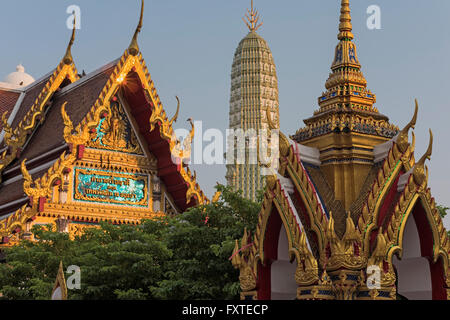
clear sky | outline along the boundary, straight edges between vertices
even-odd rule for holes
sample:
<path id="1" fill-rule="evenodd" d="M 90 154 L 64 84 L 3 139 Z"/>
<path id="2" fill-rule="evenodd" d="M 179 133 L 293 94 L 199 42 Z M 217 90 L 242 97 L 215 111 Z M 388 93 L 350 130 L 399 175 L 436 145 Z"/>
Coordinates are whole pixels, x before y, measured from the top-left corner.
<path id="1" fill-rule="evenodd" d="M 377 96 L 377 108 L 401 128 L 411 119 L 415 97 L 421 105 L 415 131 L 417 139 L 416 158 L 420 157 L 426 149 L 428 141 L 428 128 L 432 128 L 435 140 L 430 168 L 430 186 L 438 203 L 450 206 L 450 94 L 450 22 L 448 16 L 450 1 L 446 0 L 351 0 L 353 26 L 360 62 L 369 87 Z M 242 20 L 246 8 L 250 6 L 250 0 L 147 0 L 143 28 L 139 39 L 140 47 L 165 108 L 172 115 L 176 106 L 175 94 L 182 99 L 182 109 L 177 126 L 189 128 L 184 120 L 189 117 L 203 121 L 203 129 L 214 128 L 226 130 L 228 123 L 231 66 L 235 48 L 248 31 Z M 88 73 L 119 57 L 127 47 L 137 24 L 140 0 L 15 0 L 1 2 L 0 19 L 2 50 L 0 62 L 0 81 L 21 62 L 31 75 L 38 78 L 57 66 L 64 53 L 71 32 L 66 28 L 67 7 L 74 4 L 81 8 L 81 26 L 72 52 L 78 69 Z M 317 107 L 317 98 L 324 90 L 324 84 L 328 76 L 337 40 L 340 0 L 255 0 L 255 6 L 261 14 L 264 24 L 259 32 L 268 42 L 275 60 L 279 82 L 281 127 L 283 132 L 291 134 L 304 125 L 302 120 L 310 116 Z M 211 197 L 216 181 L 224 183 L 225 168 L 221 166 L 204 166 L 194 166 L 200 185 Z M 381 30 L 368 30 L 366 8 L 371 5 L 378 5 L 381 9 Z M 448 218 L 445 226 L 450 227 Z"/>

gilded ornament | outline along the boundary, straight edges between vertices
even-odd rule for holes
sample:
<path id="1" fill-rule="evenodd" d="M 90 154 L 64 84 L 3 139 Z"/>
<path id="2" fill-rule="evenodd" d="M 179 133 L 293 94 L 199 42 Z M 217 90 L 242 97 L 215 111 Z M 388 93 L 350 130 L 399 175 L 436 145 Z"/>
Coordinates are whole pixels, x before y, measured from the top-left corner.
<path id="1" fill-rule="evenodd" d="M 13 137 L 14 137 L 13 131 L 11 127 L 8 122 L 8 111 L 5 111 L 2 116 L 2 123 L 3 129 L 5 133 L 4 136 L 4 140 L 7 145 L 10 145 Z"/>
<path id="2" fill-rule="evenodd" d="M 418 102 L 416 98 L 415 103 L 415 110 L 414 115 L 411 121 L 406 125 L 404 129 L 400 131 L 399 135 L 396 142 L 401 152 L 404 153 L 406 152 L 409 145 L 409 131 L 411 128 L 414 129 L 417 121 L 418 111 Z"/>
<path id="3" fill-rule="evenodd" d="M 254 9 L 253 4 L 253 0 L 251 0 L 251 10 L 249 10 L 247 9 L 248 14 L 245 15 L 247 21 L 243 18 L 244 23 L 246 24 L 250 31 L 250 32 L 254 32 L 258 30 L 263 24 L 262 21 L 260 24 L 259 21 L 260 17 L 259 16 L 258 11 Z"/>
<path id="4" fill-rule="evenodd" d="M 65 56 L 64 56 L 62 61 L 67 65 L 71 65 L 73 62 L 73 58 L 71 52 L 72 45 L 74 44 L 75 38 L 76 23 L 77 19 L 75 12 L 74 10 L 73 15 L 73 26 L 71 38 L 69 42 L 68 46 L 66 50 Z"/>
<path id="5" fill-rule="evenodd" d="M 430 137 L 428 149 L 418 162 L 414 165 L 413 174 L 414 179 L 416 183 L 420 186 L 427 182 L 428 178 L 428 171 L 425 167 L 425 162 L 427 159 L 430 160 L 432 154 L 433 140 L 433 134 L 430 128 L 429 133 L 430 131 Z"/>
<path id="6" fill-rule="evenodd" d="M 174 122 L 176 122 L 177 121 L 180 109 L 180 101 L 178 97 L 179 96 L 176 96 L 177 102 L 177 109 L 175 114 L 171 120 L 169 121 L 169 125 L 172 126 Z"/>
<path id="7" fill-rule="evenodd" d="M 137 56 L 139 53 L 139 46 L 137 41 L 138 35 L 141 31 L 143 23 L 144 4 L 144 0 L 142 0 L 141 5 L 141 9 L 139 22 L 131 42 L 129 46 L 128 51 L 132 56 Z"/>
<path id="8" fill-rule="evenodd" d="M 306 236 L 304 231 L 302 231 L 300 237 L 298 245 L 298 249 L 297 266 L 295 274 L 295 278 L 296 282 L 299 286 L 306 286 L 311 285 L 315 283 L 319 280 L 318 269 L 318 265 L 317 261 L 312 254 L 309 249 L 306 242 Z"/>

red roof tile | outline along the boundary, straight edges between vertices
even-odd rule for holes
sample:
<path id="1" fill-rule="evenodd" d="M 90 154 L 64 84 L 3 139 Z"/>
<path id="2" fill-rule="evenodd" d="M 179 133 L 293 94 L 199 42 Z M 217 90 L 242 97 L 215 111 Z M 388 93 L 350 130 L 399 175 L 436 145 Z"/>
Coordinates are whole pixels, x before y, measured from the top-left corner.
<path id="1" fill-rule="evenodd" d="M 20 92 L 4 90 L 0 89 L 0 116 L 1 116 L 7 111 L 9 115 L 10 115 L 20 95 Z M 0 132 L 3 128 L 2 124 L 0 121 Z"/>

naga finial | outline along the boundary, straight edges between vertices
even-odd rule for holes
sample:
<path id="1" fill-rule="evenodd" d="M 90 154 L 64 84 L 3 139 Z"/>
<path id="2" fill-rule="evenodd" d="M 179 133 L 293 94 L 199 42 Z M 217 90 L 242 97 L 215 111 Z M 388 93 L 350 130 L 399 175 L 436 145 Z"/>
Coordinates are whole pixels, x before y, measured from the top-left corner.
<path id="1" fill-rule="evenodd" d="M 33 181 L 32 178 L 32 177 L 26 167 L 26 163 L 27 159 L 24 159 L 21 164 L 21 170 L 23 177 L 25 181 L 24 184 L 31 185 Z"/>
<path id="2" fill-rule="evenodd" d="M 8 121 L 7 115 L 8 117 L 8 111 L 5 111 L 2 115 L 2 123 L 4 128 L 5 126 L 5 128 L 9 126 L 8 122 L 7 119 Z"/>
<path id="3" fill-rule="evenodd" d="M 13 130 L 8 122 L 8 111 L 5 111 L 2 116 L 2 121 L 3 129 L 5 133 L 4 136 L 4 140 L 7 145 L 9 145 L 10 142 L 14 135 L 13 132 Z"/>
<path id="4" fill-rule="evenodd" d="M 74 44 L 75 39 L 76 21 L 76 14 L 74 10 L 73 12 L 73 17 L 74 21 L 73 22 L 73 26 L 71 38 L 67 47 L 65 55 L 63 59 L 64 64 L 69 65 L 73 63 L 73 58 L 71 52 L 72 45 Z"/>
<path id="5" fill-rule="evenodd" d="M 65 102 L 61 107 L 61 114 L 63 119 L 64 127 L 63 133 L 66 141 L 67 142 L 71 141 L 72 134 L 74 129 L 73 124 L 70 118 L 65 109 L 67 102 Z"/>
<path id="6" fill-rule="evenodd" d="M 176 96 L 177 102 L 177 109 L 175 114 L 171 120 L 169 122 L 170 126 L 171 125 L 175 122 L 177 121 L 179 115 L 180 107 L 180 101 L 178 97 L 179 96 Z"/>
<path id="7" fill-rule="evenodd" d="M 215 203 L 219 201 L 221 196 L 222 196 L 222 192 L 220 191 L 216 191 L 211 201 L 213 203 Z"/>
<path id="8" fill-rule="evenodd" d="M 400 131 L 399 135 L 396 142 L 399 148 L 402 153 L 406 152 L 407 149 L 409 145 L 409 131 L 410 129 L 414 129 L 417 121 L 418 112 L 418 108 L 419 108 L 417 99 L 415 99 L 415 110 L 414 115 L 410 122 L 406 125 L 404 129 Z"/>
<path id="9" fill-rule="evenodd" d="M 430 160 L 431 154 L 432 156 L 433 138 L 433 134 L 431 129 L 429 129 L 430 136 L 428 149 L 427 150 L 425 153 L 416 164 L 416 165 L 420 166 L 424 166 L 426 160 Z"/>
<path id="10" fill-rule="evenodd" d="M 189 134 L 183 141 L 183 149 L 181 158 L 186 159 L 190 158 L 191 153 L 191 149 L 194 138 L 195 132 L 195 127 L 192 118 L 187 119 L 187 120 L 191 125 L 191 130 Z"/>
<path id="11" fill-rule="evenodd" d="M 432 154 L 433 138 L 433 134 L 431 129 L 428 131 L 430 132 L 430 136 L 429 145 L 427 150 L 425 153 L 415 165 L 414 164 L 413 175 L 415 182 L 419 185 L 421 185 L 428 180 L 428 172 L 425 172 L 425 162 L 428 158 L 429 161 Z"/>
<path id="12" fill-rule="evenodd" d="M 190 135 L 188 136 L 190 136 L 190 140 L 193 141 L 195 133 L 195 128 L 194 123 L 192 119 L 193 118 L 189 118 L 186 120 L 190 123 L 191 127 Z"/>
<path id="13" fill-rule="evenodd" d="M 263 24 L 263 22 L 259 23 L 260 17 L 258 11 L 254 9 L 253 2 L 253 0 L 251 0 L 251 10 L 247 9 L 248 14 L 247 12 L 245 15 L 246 21 L 243 17 L 243 20 L 251 32 L 257 31 Z"/>
<path id="14" fill-rule="evenodd" d="M 140 19 L 137 27 L 129 47 L 128 50 L 128 51 L 131 55 L 135 56 L 140 52 L 137 40 L 138 35 L 141 31 L 143 23 L 144 4 L 144 0 L 142 0 L 141 5 Z"/>

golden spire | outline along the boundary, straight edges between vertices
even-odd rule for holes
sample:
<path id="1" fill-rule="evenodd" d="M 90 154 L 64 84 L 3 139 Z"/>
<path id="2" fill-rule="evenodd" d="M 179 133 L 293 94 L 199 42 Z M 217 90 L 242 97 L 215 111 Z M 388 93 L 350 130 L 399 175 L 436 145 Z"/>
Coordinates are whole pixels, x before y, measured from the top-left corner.
<path id="1" fill-rule="evenodd" d="M 142 0 L 141 7 L 140 19 L 134 35 L 130 44 L 128 51 L 131 55 L 136 56 L 139 52 L 140 51 L 139 48 L 137 41 L 137 37 L 140 32 L 142 28 L 143 20 L 144 4 L 144 0 Z"/>
<path id="2" fill-rule="evenodd" d="M 350 11 L 349 0 L 342 0 L 341 3 L 341 10 L 340 21 L 338 39 L 341 40 L 347 39 L 351 40 L 355 37 L 352 33 L 352 28 Z"/>
<path id="3" fill-rule="evenodd" d="M 246 21 L 243 17 L 243 20 L 251 32 L 257 31 L 263 24 L 262 22 L 258 24 L 260 17 L 257 10 L 255 10 L 253 4 L 253 0 L 251 0 L 251 10 L 247 9 L 248 14 L 247 12 L 245 15 Z"/>
<path id="4" fill-rule="evenodd" d="M 75 10 L 73 13 L 73 20 L 74 18 L 73 24 L 73 28 L 71 38 L 67 47 L 65 55 L 63 59 L 64 64 L 69 65 L 73 63 L 73 58 L 71 52 L 71 48 L 74 42 L 75 38 L 76 23 L 76 19 Z"/>

